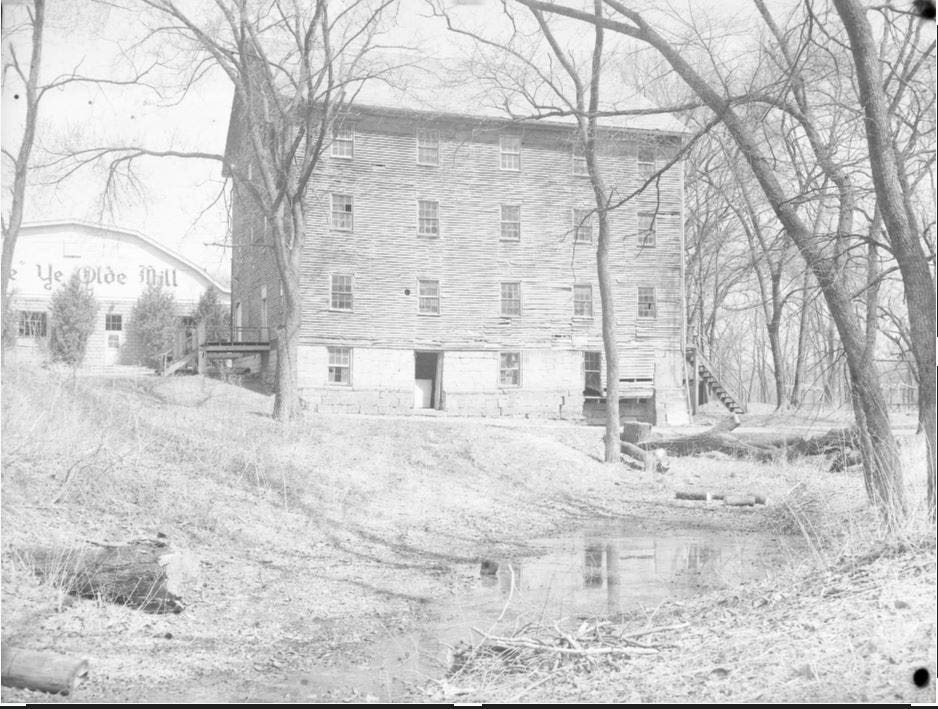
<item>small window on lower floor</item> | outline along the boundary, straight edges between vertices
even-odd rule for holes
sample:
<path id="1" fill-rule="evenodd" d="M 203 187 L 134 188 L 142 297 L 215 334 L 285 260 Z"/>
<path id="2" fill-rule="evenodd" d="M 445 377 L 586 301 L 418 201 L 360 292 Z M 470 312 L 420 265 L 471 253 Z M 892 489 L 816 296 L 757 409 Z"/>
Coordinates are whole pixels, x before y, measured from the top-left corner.
<path id="1" fill-rule="evenodd" d="M 418 312 L 421 314 L 440 314 L 440 292 L 438 280 L 418 280 Z"/>
<path id="2" fill-rule="evenodd" d="M 601 381 L 602 353 L 598 351 L 589 351 L 584 353 L 584 388 L 588 394 L 598 395 L 602 394 Z"/>
<path id="3" fill-rule="evenodd" d="M 656 296 L 654 287 L 638 287 L 638 311 L 637 316 L 641 319 L 652 319 L 656 318 Z"/>
<path id="4" fill-rule="evenodd" d="M 47 313 L 44 311 L 20 311 L 18 325 L 18 337 L 46 337 L 47 333 Z"/>
<path id="5" fill-rule="evenodd" d="M 116 333 L 108 333 L 107 338 L 107 345 L 108 349 L 120 349 L 120 335 Z"/>
<path id="6" fill-rule="evenodd" d="M 520 352 L 502 352 L 499 356 L 499 384 L 502 386 L 520 386 L 521 382 L 521 363 Z"/>
<path id="7" fill-rule="evenodd" d="M 345 347 L 328 347 L 328 382 L 334 384 L 340 384 L 349 385 L 351 380 L 351 348 Z"/>

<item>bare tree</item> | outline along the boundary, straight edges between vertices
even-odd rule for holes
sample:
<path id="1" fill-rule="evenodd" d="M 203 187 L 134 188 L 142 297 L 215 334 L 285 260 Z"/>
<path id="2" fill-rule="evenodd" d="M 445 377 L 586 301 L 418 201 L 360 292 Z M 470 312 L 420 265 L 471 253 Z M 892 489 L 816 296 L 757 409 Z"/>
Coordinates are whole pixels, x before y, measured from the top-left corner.
<path id="1" fill-rule="evenodd" d="M 9 295 L 9 285 L 15 246 L 23 219 L 29 163 L 36 136 L 36 125 L 41 97 L 40 76 L 45 18 L 45 0 L 34 0 L 32 7 L 27 8 L 29 28 L 31 32 L 31 52 L 26 69 L 18 56 L 12 43 L 4 48 L 2 74 L 5 83 L 9 72 L 15 73 L 23 85 L 25 105 L 24 127 L 19 147 L 15 153 L 3 147 L 3 157 L 11 162 L 13 167 L 13 180 L 11 190 L 9 216 L 3 214 L 2 229 L 2 264 L 0 268 L 0 284 L 5 305 Z M 12 312 L 8 306 L 2 309 L 4 319 L 12 316 Z M 8 331 L 9 323 L 3 322 L 3 333 Z M 4 44 L 10 43 L 10 37 L 4 37 Z"/>
<path id="2" fill-rule="evenodd" d="M 386 13 L 396 0 L 354 0 L 337 7 L 327 1 L 274 0 L 265 3 L 248 0 L 217 0 L 213 13 L 173 0 L 139 0 L 154 25 L 149 37 L 152 42 L 171 41 L 187 49 L 187 91 L 209 69 L 221 70 L 235 88 L 229 136 L 236 141 L 225 154 L 158 148 L 154 146 L 105 146 L 85 150 L 72 157 L 69 170 L 104 160 L 108 165 L 107 189 L 113 189 L 122 178 L 132 178 L 134 163 L 147 157 L 216 160 L 233 183 L 235 200 L 241 200 L 267 222 L 259 259 L 271 259 L 282 288 L 282 305 L 276 329 L 275 419 L 288 420 L 300 413 L 300 401 L 297 378 L 297 356 L 302 318 L 300 269 L 307 240 L 306 204 L 324 153 L 331 142 L 334 122 L 351 105 L 365 81 L 387 78 L 390 67 L 375 41 Z"/>
<path id="3" fill-rule="evenodd" d="M 50 91 L 76 84 L 110 85 L 123 86 L 138 85 L 153 89 L 146 81 L 153 65 L 141 70 L 131 67 L 124 77 L 94 77 L 81 74 L 78 67 L 43 82 L 43 49 L 47 20 L 45 0 L 32 0 L 24 6 L 25 22 L 4 30 L 2 77 L 9 90 L 9 81 L 13 82 L 16 101 L 23 100 L 22 130 L 17 147 L 13 149 L 3 148 L 4 169 L 9 168 L 13 174 L 9 188 L 8 206 L 2 217 L 2 261 L 0 265 L 0 286 L 4 303 L 8 300 L 14 252 L 24 216 L 37 139 L 37 131 L 42 101 Z M 18 35 L 28 31 L 30 51 L 28 58 L 20 57 Z M 10 308 L 3 307 L 3 317 L 7 318 L 12 312 Z M 5 20 L 8 12 L 13 12 L 9 6 L 4 7 Z M 8 323 L 4 323 L 3 332 L 7 332 Z"/>
<path id="4" fill-rule="evenodd" d="M 817 239 L 796 196 L 787 190 L 774 171 L 773 162 L 753 129 L 736 108 L 722 86 L 708 81 L 676 46 L 662 35 L 643 15 L 617 0 L 604 0 L 606 6 L 617 12 L 616 19 L 606 18 L 538 0 L 516 0 L 521 4 L 541 11 L 561 14 L 593 24 L 598 24 L 652 46 L 720 120 L 739 148 L 783 228 L 811 269 L 823 293 L 843 345 L 850 373 L 855 413 L 860 434 L 865 483 L 871 502 L 881 510 L 888 524 L 895 525 L 905 515 L 904 487 L 896 442 L 892 433 L 878 374 L 872 361 L 867 355 L 862 327 L 853 310 L 850 294 L 838 277 L 835 260 L 825 244 Z"/>
<path id="5" fill-rule="evenodd" d="M 920 416 L 928 442 L 927 479 L 927 500 L 932 519 L 936 517 L 936 428 L 938 424 L 936 413 L 936 312 L 935 279 L 930 269 L 920 234 L 916 233 L 914 216 L 911 212 L 907 185 L 903 184 L 891 127 L 892 122 L 885 92 L 883 74 L 872 31 L 863 7 L 855 0 L 832 0 L 847 32 L 856 69 L 859 95 L 866 119 L 865 123 L 872 175 L 878 202 L 892 250 L 901 271 L 909 319 L 911 347 L 918 371 Z"/>

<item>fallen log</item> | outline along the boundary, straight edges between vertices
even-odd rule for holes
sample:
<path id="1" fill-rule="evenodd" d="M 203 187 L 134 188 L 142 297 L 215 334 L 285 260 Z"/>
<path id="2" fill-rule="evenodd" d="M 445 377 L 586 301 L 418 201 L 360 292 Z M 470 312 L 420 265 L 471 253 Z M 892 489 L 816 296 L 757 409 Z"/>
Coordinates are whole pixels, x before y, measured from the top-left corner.
<path id="1" fill-rule="evenodd" d="M 670 468 L 670 462 L 665 451 L 659 448 L 647 451 L 633 444 L 624 441 L 620 441 L 620 449 L 623 454 L 635 460 L 638 464 L 642 465 L 646 472 L 667 472 Z"/>
<path id="2" fill-rule="evenodd" d="M 698 501 L 724 500 L 724 504 L 735 504 L 732 502 L 726 502 L 727 499 L 740 498 L 752 499 L 752 504 L 766 505 L 767 501 L 767 497 L 765 494 L 756 492 L 748 492 L 744 495 L 735 495 L 717 491 L 691 489 L 675 490 L 675 499 Z"/>
<path id="3" fill-rule="evenodd" d="M 756 503 L 756 498 L 751 495 L 728 495 L 723 498 L 724 505 L 731 506 L 754 506 Z"/>
<path id="4" fill-rule="evenodd" d="M 776 454 L 776 451 L 747 443 L 727 433 L 739 426 L 738 416 L 722 420 L 702 433 L 677 437 L 656 439 L 638 444 L 641 449 L 661 448 L 668 454 L 680 456 L 691 456 L 713 451 L 719 451 L 738 458 L 751 458 L 761 461 L 772 460 Z"/>
<path id="5" fill-rule="evenodd" d="M 69 549 L 33 550 L 29 555 L 33 560 L 37 574 L 62 588 L 69 594 L 84 598 L 97 598 L 152 613 L 180 613 L 183 608 L 181 596 L 197 575 L 198 564 L 192 555 L 182 550 L 171 550 L 165 539 L 144 539 L 118 544 L 101 544 Z"/>
<path id="6" fill-rule="evenodd" d="M 635 460 L 644 467 L 645 472 L 654 472 L 655 468 L 655 456 L 653 452 L 644 450 L 633 444 L 623 440 L 624 441 L 620 441 L 621 452 Z"/>
<path id="7" fill-rule="evenodd" d="M 0 664 L 0 683 L 5 686 L 34 690 L 57 694 L 68 694 L 73 691 L 80 677 L 87 674 L 88 660 L 50 652 L 28 650 L 2 644 Z"/>
<path id="8" fill-rule="evenodd" d="M 705 431 L 691 435 L 645 441 L 637 444 L 641 449 L 662 448 L 669 454 L 680 456 L 692 456 L 715 452 L 722 453 L 736 458 L 751 459 L 762 462 L 769 462 L 780 459 L 816 455 L 841 454 L 858 449 L 856 428 L 833 429 L 821 435 L 809 436 L 774 436 L 761 432 L 752 432 L 735 435 L 729 435 L 740 423 L 737 416 L 723 420 Z"/>

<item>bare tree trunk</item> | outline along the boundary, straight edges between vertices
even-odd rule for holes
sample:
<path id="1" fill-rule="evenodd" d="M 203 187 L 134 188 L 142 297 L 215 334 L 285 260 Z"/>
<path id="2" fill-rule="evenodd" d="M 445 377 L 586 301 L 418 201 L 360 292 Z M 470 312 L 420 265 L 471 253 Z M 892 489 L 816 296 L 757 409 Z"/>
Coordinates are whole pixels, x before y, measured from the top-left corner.
<path id="1" fill-rule="evenodd" d="M 299 284 L 299 277 L 302 252 L 298 240 L 302 238 L 305 227 L 305 217 L 301 199 L 282 211 L 286 213 L 282 223 L 289 229 L 289 233 L 278 240 L 279 245 L 274 248 L 282 281 L 283 293 L 283 305 L 281 309 L 281 321 L 277 328 L 277 359 L 275 377 L 275 387 L 274 418 L 280 420 L 290 420 L 300 415 L 301 405 L 298 384 L 298 351 L 302 320 L 302 301 Z"/>
<path id="2" fill-rule="evenodd" d="M 806 336 L 809 310 L 807 297 L 810 272 L 806 269 L 803 280 L 802 293 L 802 303 L 799 318 L 799 327 L 795 368 L 790 402 L 793 407 L 801 406 L 801 392 L 806 362 Z"/>
<path id="3" fill-rule="evenodd" d="M 0 290 L 5 307 L 10 295 L 9 287 L 14 251 L 24 214 L 26 185 L 31 152 L 34 144 L 40 97 L 39 77 L 41 64 L 45 0 L 34 0 L 34 11 L 31 18 L 32 44 L 28 74 L 24 74 L 18 62 L 12 66 L 24 81 L 26 108 L 24 132 L 14 163 L 14 173 L 11 193 L 9 221 L 4 220 L 2 226 L 2 260 L 0 260 Z M 2 334 L 7 334 L 9 325 L 6 320 L 13 315 L 12 308 L 2 307 Z M 0 351 L 5 350 L 6 343 L 1 343 Z M 8 67 L 4 58 L 4 76 Z M 4 148 L 4 154 L 9 155 L 8 151 Z"/>
<path id="4" fill-rule="evenodd" d="M 932 519 L 936 519 L 936 468 L 938 412 L 936 398 L 936 304 L 935 285 L 920 240 L 909 220 L 902 194 L 901 182 L 891 136 L 891 124 L 886 102 L 881 68 L 874 42 L 872 31 L 862 6 L 855 0 L 834 0 L 834 5 L 847 31 L 856 68 L 860 100 L 864 108 L 872 174 L 878 202 L 895 258 L 901 272 L 909 318 L 913 353 L 919 374 L 919 416 L 925 430 L 928 448 L 926 465 L 927 487 L 927 502 Z"/>

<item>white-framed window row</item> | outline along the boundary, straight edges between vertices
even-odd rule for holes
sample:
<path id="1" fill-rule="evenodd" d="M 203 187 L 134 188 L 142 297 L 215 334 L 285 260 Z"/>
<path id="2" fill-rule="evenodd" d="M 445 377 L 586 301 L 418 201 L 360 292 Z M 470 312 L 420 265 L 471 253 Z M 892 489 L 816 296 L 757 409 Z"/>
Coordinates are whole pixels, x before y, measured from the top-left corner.
<path id="1" fill-rule="evenodd" d="M 440 217 L 439 202 L 434 200 L 421 200 L 417 201 L 418 230 L 417 232 L 418 236 L 432 238 L 438 238 L 440 235 Z"/>
<path id="2" fill-rule="evenodd" d="M 499 371 L 498 382 L 500 387 L 521 387 L 522 377 L 522 360 L 520 351 L 505 351 L 499 353 Z"/>
<path id="3" fill-rule="evenodd" d="M 521 153 L 522 145 L 520 136 L 515 134 L 502 134 L 500 137 L 500 169 L 508 171 L 521 171 Z"/>
<path id="4" fill-rule="evenodd" d="M 639 247 L 656 247 L 656 233 L 659 217 L 654 213 L 638 213 L 638 237 L 637 242 Z"/>
<path id="5" fill-rule="evenodd" d="M 353 208 L 353 195 L 332 193 L 331 198 L 331 228 L 334 230 L 352 232 L 354 227 Z"/>
<path id="6" fill-rule="evenodd" d="M 417 129 L 417 154 L 416 159 L 418 165 L 439 167 L 440 163 L 440 134 L 439 130 L 433 129 Z"/>
<path id="7" fill-rule="evenodd" d="M 572 211 L 573 217 L 572 219 L 574 232 L 574 243 L 592 243 L 593 239 L 592 226 L 592 219 L 594 210 L 574 208 Z"/>
<path id="8" fill-rule="evenodd" d="M 654 320 L 657 316 L 656 290 L 655 287 L 638 287 L 638 306 L 637 317 L 641 320 Z"/>
<path id="9" fill-rule="evenodd" d="M 588 319 L 593 317 L 593 292 L 592 285 L 588 284 L 575 284 L 573 291 L 574 317 Z"/>
<path id="10" fill-rule="evenodd" d="M 427 279 L 418 279 L 418 314 L 423 315 L 440 315 L 440 285 L 439 280 Z"/>
<path id="11" fill-rule="evenodd" d="M 353 276 L 350 274 L 344 274 L 334 273 L 330 275 L 330 310 L 336 311 L 349 312 L 353 312 Z"/>
<path id="12" fill-rule="evenodd" d="M 500 240 L 516 242 L 521 240 L 521 205 L 516 205 L 502 204 L 500 207 Z"/>
<path id="13" fill-rule="evenodd" d="M 503 317 L 520 317 L 522 314 L 522 305 L 521 282 L 514 281 L 500 283 L 501 298 L 500 299 L 500 312 Z"/>
<path id="14" fill-rule="evenodd" d="M 333 124 L 331 152 L 332 157 L 350 160 L 354 158 L 354 154 L 355 134 L 354 125 L 349 119 L 337 118 Z"/>
<path id="15" fill-rule="evenodd" d="M 331 385 L 351 386 L 352 376 L 352 348 L 348 347 L 327 347 L 328 364 L 327 375 L 327 383 Z"/>

